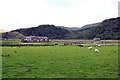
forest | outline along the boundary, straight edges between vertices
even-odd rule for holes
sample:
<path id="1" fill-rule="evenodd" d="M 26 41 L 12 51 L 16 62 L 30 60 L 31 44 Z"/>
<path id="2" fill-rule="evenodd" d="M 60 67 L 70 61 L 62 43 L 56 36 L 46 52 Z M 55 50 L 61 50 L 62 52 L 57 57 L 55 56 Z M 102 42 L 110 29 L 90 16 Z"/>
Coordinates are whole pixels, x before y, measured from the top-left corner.
<path id="1" fill-rule="evenodd" d="M 115 18 L 107 19 L 101 22 L 93 24 L 89 24 L 82 27 L 74 30 L 69 28 L 56 26 L 54 25 L 50 25 L 48 24 L 44 25 L 40 25 L 36 27 L 25 28 L 21 28 L 16 30 L 12 30 L 11 32 L 7 32 L 2 34 L 3 36 L 3 38 L 8 38 L 6 39 L 15 38 L 19 38 L 19 39 L 25 36 L 35 35 L 36 36 L 45 36 L 49 38 L 50 39 L 86 39 L 90 40 L 88 39 L 94 39 L 92 38 L 98 37 L 105 40 L 116 40 L 120 39 L 119 33 L 120 23 L 120 17 Z M 16 35 L 14 34 L 20 34 L 16 36 L 18 37 L 15 37 Z M 12 35 L 7 35 L 10 34 Z M 16 32 L 18 33 L 15 33 Z M 20 38 L 19 36 L 20 35 Z"/>

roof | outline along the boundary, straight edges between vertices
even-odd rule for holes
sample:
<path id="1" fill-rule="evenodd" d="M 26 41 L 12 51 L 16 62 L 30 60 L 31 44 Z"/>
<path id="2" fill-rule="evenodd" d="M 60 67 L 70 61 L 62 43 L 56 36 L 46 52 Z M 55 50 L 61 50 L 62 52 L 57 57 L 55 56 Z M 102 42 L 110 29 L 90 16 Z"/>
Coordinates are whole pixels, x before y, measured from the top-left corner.
<path id="1" fill-rule="evenodd" d="M 34 37 L 43 38 L 48 38 L 44 36 L 27 36 L 24 38 L 30 38 Z"/>

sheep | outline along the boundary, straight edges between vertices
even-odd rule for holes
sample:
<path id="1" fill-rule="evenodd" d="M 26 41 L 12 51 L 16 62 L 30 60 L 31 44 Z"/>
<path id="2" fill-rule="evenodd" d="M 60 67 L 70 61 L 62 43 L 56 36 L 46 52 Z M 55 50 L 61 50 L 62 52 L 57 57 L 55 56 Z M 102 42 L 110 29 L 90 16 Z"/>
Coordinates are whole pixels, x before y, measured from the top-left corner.
<path id="1" fill-rule="evenodd" d="M 93 47 L 88 47 L 88 50 L 91 50 L 92 48 Z"/>
<path id="2" fill-rule="evenodd" d="M 95 52 L 99 53 L 101 52 L 97 49 L 95 49 Z"/>
<path id="3" fill-rule="evenodd" d="M 98 45 L 98 47 L 101 47 L 101 45 Z"/>
<path id="4" fill-rule="evenodd" d="M 11 55 L 9 54 L 5 55 L 1 55 L 2 57 L 6 57 Z"/>

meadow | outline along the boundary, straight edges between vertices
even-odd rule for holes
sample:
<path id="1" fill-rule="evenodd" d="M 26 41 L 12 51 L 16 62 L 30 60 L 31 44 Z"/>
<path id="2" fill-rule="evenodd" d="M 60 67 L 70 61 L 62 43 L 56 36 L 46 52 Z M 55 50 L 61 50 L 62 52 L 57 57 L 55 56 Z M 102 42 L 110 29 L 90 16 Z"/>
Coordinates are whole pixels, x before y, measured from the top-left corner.
<path id="1" fill-rule="evenodd" d="M 88 50 L 89 45 L 84 46 L 82 47 L 75 45 L 66 45 L 68 46 L 60 45 L 56 45 L 54 46 L 32 46 L 14 47 L 2 47 L 2 53 L 3 55 L 7 55 L 9 54 L 11 55 L 2 57 L 2 77 L 5 78 L 117 78 L 118 76 L 118 46 L 102 46 L 100 47 L 92 45 L 93 49 L 92 50 Z M 99 49 L 101 53 L 97 53 L 93 50 L 98 49 Z"/>

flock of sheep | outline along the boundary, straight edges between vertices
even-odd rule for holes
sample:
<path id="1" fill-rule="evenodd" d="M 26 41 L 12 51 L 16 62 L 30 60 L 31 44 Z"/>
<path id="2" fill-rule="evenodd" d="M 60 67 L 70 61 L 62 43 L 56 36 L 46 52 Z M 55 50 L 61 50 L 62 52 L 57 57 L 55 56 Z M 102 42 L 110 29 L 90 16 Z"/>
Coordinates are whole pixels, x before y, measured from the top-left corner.
<path id="1" fill-rule="evenodd" d="M 0 55 L 0 56 L 5 57 L 10 56 L 10 54 L 6 55 Z M 101 52 L 97 49 L 95 49 L 95 52 L 99 53 Z M 92 47 L 88 47 L 88 50 L 92 50 Z M 101 47 L 101 45 L 98 45 L 98 47 Z M 16 51 L 13 52 L 16 53 Z"/>
<path id="2" fill-rule="evenodd" d="M 95 49 L 95 52 L 99 53 L 101 52 L 97 49 Z M 88 50 L 92 50 L 92 47 L 88 47 Z M 99 48 L 101 45 L 98 45 Z"/>

